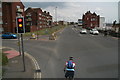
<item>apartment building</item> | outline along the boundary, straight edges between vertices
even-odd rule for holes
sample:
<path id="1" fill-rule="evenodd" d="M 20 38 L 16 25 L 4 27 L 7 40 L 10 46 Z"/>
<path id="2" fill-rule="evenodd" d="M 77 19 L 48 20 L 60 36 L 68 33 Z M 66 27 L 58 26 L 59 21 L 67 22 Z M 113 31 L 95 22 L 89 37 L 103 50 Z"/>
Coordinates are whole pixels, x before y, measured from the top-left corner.
<path id="1" fill-rule="evenodd" d="M 2 2 L 2 16 L 3 24 L 2 25 L 4 29 L 4 32 L 10 32 L 15 33 L 16 31 L 16 17 L 19 16 L 24 16 L 24 6 L 22 2 L 20 1 L 18 2 Z"/>
<path id="2" fill-rule="evenodd" d="M 41 8 L 33 8 L 29 7 L 25 12 L 25 22 L 26 26 L 25 24 L 26 30 L 27 32 L 31 32 L 39 30 L 43 28 L 47 28 L 52 26 L 52 17 L 49 12 L 44 11 L 44 13 Z"/>
<path id="3" fill-rule="evenodd" d="M 31 32 L 39 30 L 42 28 L 41 23 L 40 24 L 41 20 L 42 10 L 39 8 L 33 8 L 29 7 L 25 12 L 25 22 L 26 32 Z"/>
<path id="4" fill-rule="evenodd" d="M 83 27 L 86 28 L 92 28 L 99 27 L 99 22 L 100 16 L 95 13 L 96 12 L 92 13 L 89 11 L 87 11 L 83 16 L 82 18 L 83 22 Z"/>

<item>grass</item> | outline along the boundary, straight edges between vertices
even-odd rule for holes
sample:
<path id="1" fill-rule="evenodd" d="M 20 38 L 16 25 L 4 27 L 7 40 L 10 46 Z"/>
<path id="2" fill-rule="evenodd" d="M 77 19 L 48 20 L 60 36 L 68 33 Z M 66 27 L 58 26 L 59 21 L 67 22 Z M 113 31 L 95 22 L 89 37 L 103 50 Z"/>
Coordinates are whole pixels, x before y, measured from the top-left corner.
<path id="1" fill-rule="evenodd" d="M 2 54 L 2 58 L 1 61 L 2 59 L 2 64 L 3 66 L 7 64 L 8 63 L 8 59 L 6 55 L 7 54 L 1 53 L 0 54 Z"/>
<path id="2" fill-rule="evenodd" d="M 38 35 L 50 35 L 55 32 L 67 26 L 60 25 L 58 26 L 54 26 L 56 27 L 42 29 L 38 31 L 32 32 L 28 32 L 23 35 L 26 36 L 31 36 L 33 32 L 34 33 Z"/>

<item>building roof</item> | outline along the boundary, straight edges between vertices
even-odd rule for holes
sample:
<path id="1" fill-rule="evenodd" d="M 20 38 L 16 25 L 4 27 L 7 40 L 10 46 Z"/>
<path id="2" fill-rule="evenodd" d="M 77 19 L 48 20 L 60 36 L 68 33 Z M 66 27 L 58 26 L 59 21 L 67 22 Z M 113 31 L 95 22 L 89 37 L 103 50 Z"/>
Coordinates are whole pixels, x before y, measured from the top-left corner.
<path id="1" fill-rule="evenodd" d="M 40 8 L 34 8 L 28 7 L 25 12 L 29 10 L 33 10 L 31 11 L 36 12 L 40 10 L 42 13 L 42 9 Z"/>

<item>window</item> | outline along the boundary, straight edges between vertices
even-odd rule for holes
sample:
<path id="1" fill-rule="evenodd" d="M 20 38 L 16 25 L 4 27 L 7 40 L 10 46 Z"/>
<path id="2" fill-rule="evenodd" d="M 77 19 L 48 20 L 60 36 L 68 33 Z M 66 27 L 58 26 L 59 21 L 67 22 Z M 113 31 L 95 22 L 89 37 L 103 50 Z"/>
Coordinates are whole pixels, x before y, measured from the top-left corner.
<path id="1" fill-rule="evenodd" d="M 41 15 L 41 13 L 38 14 Z"/>
<path id="2" fill-rule="evenodd" d="M 3 22 L 4 21 L 0 20 L 0 24 L 3 24 Z"/>
<path id="3" fill-rule="evenodd" d="M 95 21 L 96 19 L 95 18 L 91 18 L 91 21 Z"/>
<path id="4" fill-rule="evenodd" d="M 1 5 L 3 4 L 0 3 L 0 9 L 2 6 Z"/>
<path id="5" fill-rule="evenodd" d="M 89 20 L 89 18 L 86 19 Z"/>
<path id="6" fill-rule="evenodd" d="M 92 22 L 91 25 L 92 26 L 93 26 Z"/>
<path id="7" fill-rule="evenodd" d="M 22 14 L 18 13 L 17 12 L 17 16 L 22 16 Z"/>
<path id="8" fill-rule="evenodd" d="M 38 18 L 41 19 L 41 17 Z"/>
<path id="9" fill-rule="evenodd" d="M 20 6 L 16 6 L 18 10 L 19 8 L 20 10 Z"/>
<path id="10" fill-rule="evenodd" d="M 0 16 L 2 16 L 2 12 L 0 12 Z"/>

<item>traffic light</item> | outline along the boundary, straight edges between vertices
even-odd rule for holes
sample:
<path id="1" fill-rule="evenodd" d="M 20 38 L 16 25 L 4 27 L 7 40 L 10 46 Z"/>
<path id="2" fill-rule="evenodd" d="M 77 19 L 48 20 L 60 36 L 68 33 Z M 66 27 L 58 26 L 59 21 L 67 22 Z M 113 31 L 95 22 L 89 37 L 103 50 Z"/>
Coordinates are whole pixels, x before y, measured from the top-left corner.
<path id="1" fill-rule="evenodd" d="M 24 17 L 16 17 L 17 30 L 17 33 L 25 33 L 24 21 Z"/>

